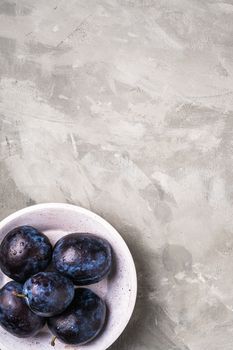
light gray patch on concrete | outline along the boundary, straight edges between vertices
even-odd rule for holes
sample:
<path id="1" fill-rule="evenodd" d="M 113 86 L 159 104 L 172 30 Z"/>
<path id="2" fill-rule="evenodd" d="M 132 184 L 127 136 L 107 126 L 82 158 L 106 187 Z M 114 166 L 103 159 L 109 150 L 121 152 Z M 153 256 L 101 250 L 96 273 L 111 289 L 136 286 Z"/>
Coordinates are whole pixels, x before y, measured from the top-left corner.
<path id="1" fill-rule="evenodd" d="M 144 198 L 148 203 L 149 207 L 148 209 L 154 212 L 154 214 L 158 219 L 159 220 L 164 223 L 168 222 L 172 220 L 172 211 L 169 205 L 169 203 L 167 203 L 165 198 L 163 198 L 164 194 L 163 195 L 163 190 L 162 192 L 157 189 L 154 184 L 149 184 L 146 188 L 140 191 L 142 198 Z"/>
<path id="2" fill-rule="evenodd" d="M 0 180 L 2 184 L 1 188 L 0 189 L 0 198 L 4 198 L 4 202 L 3 200 L 1 200 L 0 207 L 0 211 L 1 213 L 0 218 L 2 219 L 16 210 L 17 210 L 29 205 L 35 204 L 35 200 L 34 202 L 30 197 L 26 196 L 22 193 L 19 190 L 10 176 L 8 171 L 3 161 L 1 161 L 0 164 Z"/>
<path id="3" fill-rule="evenodd" d="M 59 48 L 57 46 L 51 45 L 47 45 L 30 39 L 30 36 L 29 39 L 27 43 L 28 51 L 29 54 L 31 55 L 40 56 L 46 54 L 56 55 L 58 56 L 70 50 L 70 48 L 63 47 Z"/>
<path id="4" fill-rule="evenodd" d="M 126 7 L 139 8 L 144 8 L 142 9 L 154 7 L 156 5 L 156 1 L 154 0 L 118 0 L 119 4 Z"/>
<path id="5" fill-rule="evenodd" d="M 14 61 L 14 57 L 16 49 L 16 40 L 11 38 L 3 37 L 0 36 L 0 59 L 2 64 L 0 69 L 4 72 L 4 68 L 8 70 L 12 68 L 12 65 Z"/>
<path id="6" fill-rule="evenodd" d="M 14 1 L 1 1 L 0 6 L 0 15 L 13 16 L 25 16 L 29 15 L 32 11 L 32 8 L 29 3 L 28 6 L 24 6 L 23 3 Z"/>
<path id="7" fill-rule="evenodd" d="M 16 4 L 15 2 L 9 3 L 11 2 L 2 1 L 0 4 L 0 14 L 4 14 L 8 16 L 15 16 L 16 14 Z"/>
<path id="8" fill-rule="evenodd" d="M 22 6 L 19 2 L 19 5 L 16 11 L 16 14 L 19 16 L 28 16 L 32 13 L 33 9 L 34 8 L 33 3 L 28 3 L 27 6 L 24 6 L 22 3 Z"/>
<path id="9" fill-rule="evenodd" d="M 164 248 L 163 253 L 163 263 L 166 270 L 174 274 L 174 275 L 180 272 L 190 272 L 192 269 L 192 256 L 188 250 L 181 246 L 175 245 L 168 245 Z"/>
<path id="10" fill-rule="evenodd" d="M 19 133 L 16 127 L 20 122 L 16 119 L 13 124 L 4 114 L 0 114 L 0 138 L 1 148 L 0 150 L 1 160 L 4 160 L 10 157 L 17 155 L 22 155 L 21 150 L 21 142 Z"/>

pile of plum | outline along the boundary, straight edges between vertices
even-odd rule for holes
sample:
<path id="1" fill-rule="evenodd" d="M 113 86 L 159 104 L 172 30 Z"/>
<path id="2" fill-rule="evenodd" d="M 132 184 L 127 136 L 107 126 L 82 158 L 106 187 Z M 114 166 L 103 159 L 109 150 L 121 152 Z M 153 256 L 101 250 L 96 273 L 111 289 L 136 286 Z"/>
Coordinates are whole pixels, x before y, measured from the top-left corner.
<path id="1" fill-rule="evenodd" d="M 53 248 L 47 236 L 32 226 L 20 226 L 7 233 L 0 246 L 0 267 L 3 273 L 14 280 L 5 284 L 0 291 L 0 324 L 5 330 L 18 337 L 30 337 L 34 335 L 47 324 L 53 335 L 52 346 L 57 338 L 64 343 L 78 345 L 87 343 L 96 337 L 104 326 L 106 314 L 106 303 L 92 291 L 84 286 L 99 282 L 110 273 L 112 262 L 112 250 L 110 244 L 105 240 L 95 235 L 87 233 L 72 233 L 62 237 Z"/>

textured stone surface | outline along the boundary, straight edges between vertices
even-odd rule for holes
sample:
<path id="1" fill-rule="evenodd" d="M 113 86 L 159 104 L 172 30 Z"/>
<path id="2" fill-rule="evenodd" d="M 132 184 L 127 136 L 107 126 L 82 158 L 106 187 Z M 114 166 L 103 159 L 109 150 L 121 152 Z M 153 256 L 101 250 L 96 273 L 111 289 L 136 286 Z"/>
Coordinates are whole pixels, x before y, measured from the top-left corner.
<path id="1" fill-rule="evenodd" d="M 233 0 L 84 0 L 42 0 L 35 2 L 30 0 L 10 1 L 0 0 L 0 214 L 1 218 L 24 206 L 41 202 L 65 202 L 77 204 L 97 212 L 116 226 L 126 240 L 134 256 L 137 267 L 139 283 L 139 295 L 133 319 L 121 338 L 112 346 L 110 350 L 231 350 L 233 341 L 233 221 L 232 217 L 233 197 L 233 131 Z"/>

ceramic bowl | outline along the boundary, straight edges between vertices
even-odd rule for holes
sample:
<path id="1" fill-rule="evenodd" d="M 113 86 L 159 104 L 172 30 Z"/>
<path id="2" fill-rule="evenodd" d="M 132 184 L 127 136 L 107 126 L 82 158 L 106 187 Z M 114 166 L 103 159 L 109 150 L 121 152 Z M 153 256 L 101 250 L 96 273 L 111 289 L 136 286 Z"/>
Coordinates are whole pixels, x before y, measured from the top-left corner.
<path id="1" fill-rule="evenodd" d="M 66 345 L 57 340 L 55 350 L 69 350 L 73 349 L 84 350 L 104 350 L 110 347 L 116 340 L 124 330 L 132 314 L 135 305 L 137 290 L 137 283 L 136 272 L 134 262 L 130 252 L 125 242 L 118 232 L 107 222 L 104 219 L 90 211 L 74 205 L 57 203 L 50 203 L 48 204 L 40 204 L 28 207 L 12 214 L 0 222 L 0 241 L 11 230 L 16 227 L 22 225 L 30 225 L 35 227 L 45 233 L 49 238 L 53 244 L 64 235 L 73 232 L 87 232 L 95 234 L 108 240 L 113 249 L 114 255 L 114 265 L 111 273 L 107 278 L 96 284 L 88 286 L 99 295 L 105 299 L 108 309 L 108 315 L 105 328 L 97 338 L 88 344 L 81 346 L 74 346 Z M 8 333 L 0 327 L 0 346 L 1 350 L 23 349 L 26 350 L 33 349 L 48 350 L 50 346 L 51 335 L 46 327 L 35 337 L 26 339 L 16 338 Z M 9 280 L 1 271 L 0 276 L 0 286 L 2 287 Z"/>

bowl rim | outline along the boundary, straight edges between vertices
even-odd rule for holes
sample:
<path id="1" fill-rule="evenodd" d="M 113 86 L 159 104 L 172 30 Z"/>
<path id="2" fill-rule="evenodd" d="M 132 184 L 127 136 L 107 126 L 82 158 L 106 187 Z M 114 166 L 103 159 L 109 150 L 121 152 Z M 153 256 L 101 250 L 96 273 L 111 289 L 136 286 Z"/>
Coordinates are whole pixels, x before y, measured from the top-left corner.
<path id="1" fill-rule="evenodd" d="M 123 332 L 128 324 L 130 320 L 134 310 L 136 302 L 137 296 L 137 274 L 135 264 L 131 253 L 125 241 L 118 231 L 107 221 L 99 215 L 90 210 L 77 205 L 66 203 L 62 203 L 51 202 L 47 203 L 42 203 L 31 205 L 22 209 L 20 209 L 10 214 L 6 217 L 0 221 L 0 232 L 4 226 L 8 224 L 22 215 L 37 211 L 41 209 L 64 209 L 78 212 L 90 217 L 98 222 L 102 225 L 109 231 L 114 234 L 124 247 L 125 251 L 127 252 L 128 258 L 131 262 L 131 280 L 132 284 L 131 288 L 130 301 L 127 311 L 127 316 L 124 323 L 119 327 L 117 332 L 112 334 L 114 335 L 107 344 L 106 350 L 115 343 L 115 342 Z"/>

